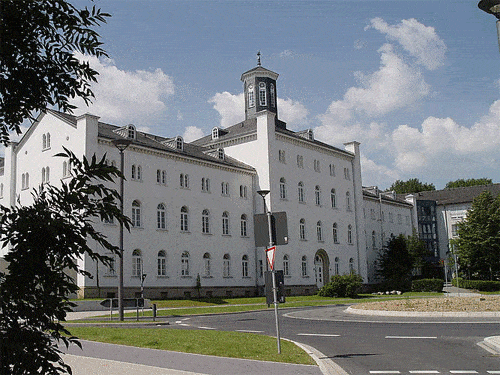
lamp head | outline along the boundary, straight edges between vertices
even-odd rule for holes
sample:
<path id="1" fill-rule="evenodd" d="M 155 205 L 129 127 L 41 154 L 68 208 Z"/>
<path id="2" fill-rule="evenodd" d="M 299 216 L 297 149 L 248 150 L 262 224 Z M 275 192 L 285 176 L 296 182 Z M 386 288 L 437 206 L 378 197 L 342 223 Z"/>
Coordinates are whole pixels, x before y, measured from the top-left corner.
<path id="1" fill-rule="evenodd" d="M 498 19 L 500 19 L 500 0 L 481 0 L 478 4 L 479 8 L 487 13 L 492 14 Z"/>
<path id="2" fill-rule="evenodd" d="M 270 191 L 271 190 L 259 190 L 256 192 L 264 198 Z"/>
<path id="3" fill-rule="evenodd" d="M 115 139 L 111 141 L 114 146 L 117 147 L 120 151 L 124 151 L 132 142 L 132 140 L 128 139 Z"/>

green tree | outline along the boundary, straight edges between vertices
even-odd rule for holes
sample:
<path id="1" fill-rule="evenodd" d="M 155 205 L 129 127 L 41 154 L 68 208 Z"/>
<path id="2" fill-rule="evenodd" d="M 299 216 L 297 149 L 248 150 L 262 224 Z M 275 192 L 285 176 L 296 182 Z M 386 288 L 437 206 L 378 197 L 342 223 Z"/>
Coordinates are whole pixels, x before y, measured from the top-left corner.
<path id="1" fill-rule="evenodd" d="M 479 185 L 488 185 L 492 184 L 492 179 L 484 178 L 477 179 L 471 178 L 469 179 L 460 179 L 453 181 L 448 182 L 445 187 L 446 188 L 452 188 L 467 187 Z"/>
<path id="2" fill-rule="evenodd" d="M 70 98 L 81 97 L 88 104 L 93 96 L 90 86 L 91 82 L 95 82 L 98 72 L 92 69 L 87 62 L 80 61 L 74 56 L 75 52 L 98 57 L 108 55 L 101 47 L 100 36 L 93 28 L 105 22 L 110 15 L 102 12 L 94 7 L 90 8 L 78 9 L 64 0 L 0 0 L 1 45 L 0 57 L 0 142 L 7 143 L 9 139 L 9 131 L 20 133 L 20 124 L 26 119 L 34 120 L 34 113 L 43 111 L 49 106 L 57 106 L 61 111 L 69 112 L 76 107 L 69 103 Z"/>
<path id="3" fill-rule="evenodd" d="M 406 181 L 398 180 L 395 181 L 388 190 L 393 191 L 397 194 L 404 194 L 417 193 L 423 191 L 430 191 L 435 190 L 435 186 L 431 183 L 427 184 L 427 183 L 420 182 L 418 178 L 414 178 Z"/>
<path id="4" fill-rule="evenodd" d="M 464 270 L 471 278 L 476 279 L 491 280 L 500 274 L 500 195 L 495 198 L 490 192 L 484 192 L 474 199 L 472 206 L 463 222 L 458 225 L 458 238 L 452 242 L 458 255 L 458 261 L 460 269 Z"/>
<path id="5" fill-rule="evenodd" d="M 404 291 L 408 291 L 411 287 L 412 271 L 414 267 L 414 259 L 408 248 L 407 240 L 404 235 L 400 234 L 398 237 L 392 236 L 388 242 L 379 253 L 377 275 L 382 277 L 384 281 L 383 283 L 386 288 Z"/>
<path id="6" fill-rule="evenodd" d="M 104 156 L 99 162 L 95 157 L 81 161 L 72 153 L 66 150 L 60 156 L 68 158 L 72 166 L 73 178 L 68 182 L 62 182 L 61 188 L 45 184 L 32 192 L 33 204 L 10 208 L 0 207 L 0 242 L 5 247 L 9 246 L 9 251 L 5 256 L 8 265 L 6 274 L 0 273 L 0 339 L 0 374 L 56 374 L 72 372 L 61 358 L 57 343 L 62 342 L 67 346 L 73 343 L 80 345 L 75 337 L 67 337 L 70 333 L 63 325 L 67 313 L 75 305 L 67 297 L 78 290 L 76 282 L 67 274 L 71 272 L 85 276 L 92 276 L 77 266 L 77 260 L 87 257 L 110 265 L 111 258 L 101 253 L 119 254 L 119 249 L 94 228 L 93 223 L 97 220 L 115 220 L 129 229 L 131 220 L 122 215 L 118 206 L 119 194 L 103 184 L 123 175 L 115 167 L 106 165 Z"/>

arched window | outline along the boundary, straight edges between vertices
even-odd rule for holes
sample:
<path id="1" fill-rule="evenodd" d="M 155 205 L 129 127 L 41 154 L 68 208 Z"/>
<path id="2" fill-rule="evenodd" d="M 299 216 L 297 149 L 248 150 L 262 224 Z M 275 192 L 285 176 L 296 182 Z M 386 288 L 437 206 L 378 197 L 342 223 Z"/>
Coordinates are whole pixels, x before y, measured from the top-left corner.
<path id="1" fill-rule="evenodd" d="M 333 237 L 333 241 L 334 243 L 338 243 L 338 228 L 337 223 L 333 223 L 333 227 L 332 231 Z"/>
<path id="2" fill-rule="evenodd" d="M 134 126 L 135 125 L 129 124 L 127 127 L 127 137 L 131 139 L 135 139 L 136 137 L 136 130 Z"/>
<path id="3" fill-rule="evenodd" d="M 339 275 L 339 258 L 337 257 L 335 257 L 334 264 L 334 269 L 335 275 Z"/>
<path id="4" fill-rule="evenodd" d="M 142 170 L 141 166 L 137 166 L 137 180 L 141 180 L 142 178 Z"/>
<path id="5" fill-rule="evenodd" d="M 65 161 L 63 163 L 63 177 L 69 177 L 71 174 L 71 170 L 69 162 Z"/>
<path id="6" fill-rule="evenodd" d="M 189 188 L 189 176 L 190 175 L 186 174 L 184 176 L 184 186 L 185 188 Z"/>
<path id="7" fill-rule="evenodd" d="M 331 176 L 335 176 L 335 166 L 334 164 L 330 164 L 329 168 L 330 170 L 330 174 Z"/>
<path id="8" fill-rule="evenodd" d="M 132 204 L 132 226 L 135 227 L 141 227 L 141 206 L 139 201 L 135 200 L 134 200 Z"/>
<path id="9" fill-rule="evenodd" d="M 372 231 L 372 249 L 375 250 L 376 248 L 376 232 L 374 231 Z"/>
<path id="10" fill-rule="evenodd" d="M 164 250 L 160 250 L 158 253 L 157 262 L 157 276 L 165 276 L 167 275 L 166 270 L 166 253 Z"/>
<path id="11" fill-rule="evenodd" d="M 351 209 L 351 205 L 350 192 L 346 192 L 346 208 L 349 212 Z"/>
<path id="12" fill-rule="evenodd" d="M 50 167 L 47 166 L 45 170 L 45 182 L 47 182 L 47 184 L 50 180 Z"/>
<path id="13" fill-rule="evenodd" d="M 279 182 L 280 190 L 280 199 L 286 199 L 287 195 L 286 188 L 286 181 L 284 177 L 280 178 L 280 184 Z"/>
<path id="14" fill-rule="evenodd" d="M 137 249 L 132 252 L 132 276 L 137 277 L 141 277 L 142 271 L 142 255 L 140 250 Z"/>
<path id="15" fill-rule="evenodd" d="M 301 240 L 305 240 L 306 238 L 306 227 L 305 219 L 301 218 L 299 224 L 299 235 Z"/>
<path id="16" fill-rule="evenodd" d="M 46 134 L 43 134 L 42 137 L 42 149 L 46 149 L 47 147 L 47 143 Z"/>
<path id="17" fill-rule="evenodd" d="M 189 276 L 189 271 L 190 273 L 189 266 L 189 260 L 190 256 L 188 252 L 186 251 L 184 251 L 181 256 L 181 276 Z"/>
<path id="18" fill-rule="evenodd" d="M 229 235 L 229 214 L 226 210 L 222 215 L 222 234 L 225 235 Z"/>
<path id="19" fill-rule="evenodd" d="M 323 222 L 319 221 L 317 223 L 317 240 L 319 241 L 323 241 L 322 228 L 322 223 Z"/>
<path id="20" fill-rule="evenodd" d="M 209 210 L 205 209 L 202 212 L 202 233 L 207 234 L 211 233 L 210 232 L 210 217 Z"/>
<path id="21" fill-rule="evenodd" d="M 347 231 L 348 239 L 348 243 L 350 244 L 354 243 L 352 241 L 352 225 L 349 224 L 348 227 L 348 233 Z"/>
<path id="22" fill-rule="evenodd" d="M 218 150 L 218 158 L 222 160 L 226 159 L 225 158 L 225 154 L 224 149 L 220 148 Z"/>
<path id="23" fill-rule="evenodd" d="M 298 201 L 302 203 L 304 202 L 304 185 L 302 181 L 298 183 Z"/>
<path id="24" fill-rule="evenodd" d="M 156 175 L 157 183 L 160 184 L 161 182 L 161 171 L 159 169 L 156 171 Z"/>
<path id="25" fill-rule="evenodd" d="M 183 138 L 179 136 L 176 139 L 176 147 L 177 149 L 182 151 L 183 149 Z"/>
<path id="26" fill-rule="evenodd" d="M 29 187 L 29 173 L 26 173 L 26 183 L 25 188 L 28 189 Z"/>
<path id="27" fill-rule="evenodd" d="M 161 182 L 162 184 L 166 184 L 166 171 L 162 171 Z"/>
<path id="28" fill-rule="evenodd" d="M 335 189 L 332 188 L 331 191 L 331 206 L 332 208 L 336 208 L 337 207 L 336 198 L 336 193 Z"/>
<path id="29" fill-rule="evenodd" d="M 46 143 L 47 148 L 50 148 L 51 146 L 51 138 L 50 133 L 47 133 L 47 137 L 46 139 L 47 145 Z"/>
<path id="30" fill-rule="evenodd" d="M 289 260 L 289 255 L 285 254 L 283 257 L 283 272 L 284 276 L 288 276 L 290 275 Z"/>
<path id="31" fill-rule="evenodd" d="M 211 257 L 209 253 L 208 252 L 203 255 L 204 267 L 204 275 L 205 277 L 209 277 L 211 274 Z"/>
<path id="32" fill-rule="evenodd" d="M 260 106 L 265 106 L 267 105 L 266 86 L 264 82 L 260 82 L 259 85 L 259 102 Z"/>
<path id="33" fill-rule="evenodd" d="M 242 214 L 240 220 L 240 231 L 241 237 L 247 237 L 247 216 L 244 214 Z"/>
<path id="34" fill-rule="evenodd" d="M 321 190 L 319 186 L 317 185 L 315 188 L 315 202 L 317 206 L 320 206 L 321 204 Z"/>
<path id="35" fill-rule="evenodd" d="M 131 167 L 131 179 L 136 179 L 136 167 L 137 166 L 133 165 Z"/>
<path id="36" fill-rule="evenodd" d="M 355 259 L 351 258 L 349 260 L 349 271 L 350 273 L 354 273 L 355 271 L 354 264 L 354 260 Z"/>
<path id="37" fill-rule="evenodd" d="M 243 255 L 242 258 L 242 277 L 248 277 L 248 257 L 247 255 Z"/>
<path id="38" fill-rule="evenodd" d="M 218 139 L 219 137 L 219 129 L 216 127 L 215 126 L 212 130 L 212 139 Z"/>
<path id="39" fill-rule="evenodd" d="M 162 230 L 166 229 L 166 208 L 164 204 L 163 203 L 159 203 L 157 207 L 157 228 Z"/>
<path id="40" fill-rule="evenodd" d="M 230 255 L 226 253 L 223 257 L 223 277 L 230 277 Z"/>
<path id="41" fill-rule="evenodd" d="M 45 183 L 46 181 L 46 171 L 44 166 L 42 169 L 42 183 Z"/>
<path id="42" fill-rule="evenodd" d="M 185 206 L 184 205 L 181 209 L 180 223 L 181 231 L 184 232 L 188 232 L 189 228 L 188 223 L 188 208 Z"/>
<path id="43" fill-rule="evenodd" d="M 304 256 L 302 256 L 301 271 L 302 269 L 302 277 L 307 277 L 308 273 L 307 272 L 307 258 L 304 254 Z"/>
<path id="44" fill-rule="evenodd" d="M 275 88 L 275 87 L 272 83 L 270 86 L 270 94 L 271 106 L 274 107 L 276 106 L 276 102 L 275 97 L 276 99 Z"/>
<path id="45" fill-rule="evenodd" d="M 248 88 L 248 107 L 251 108 L 255 106 L 255 98 L 254 87 L 253 85 L 249 85 Z"/>
<path id="46" fill-rule="evenodd" d="M 225 196 L 229 195 L 229 183 L 225 182 L 222 182 L 221 185 L 221 193 L 224 197 Z"/>

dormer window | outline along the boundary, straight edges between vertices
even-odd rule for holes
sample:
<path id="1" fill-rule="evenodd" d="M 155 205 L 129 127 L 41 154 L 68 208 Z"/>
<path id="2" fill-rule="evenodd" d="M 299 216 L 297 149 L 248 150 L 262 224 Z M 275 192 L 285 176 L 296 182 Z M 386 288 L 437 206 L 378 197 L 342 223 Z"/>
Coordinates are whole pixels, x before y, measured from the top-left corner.
<path id="1" fill-rule="evenodd" d="M 214 140 L 219 138 L 219 129 L 216 127 L 215 126 L 212 130 L 212 139 Z"/>
<path id="2" fill-rule="evenodd" d="M 311 130 L 310 128 L 307 132 L 307 136 L 309 140 L 313 141 L 314 140 L 314 136 L 312 128 Z"/>
<path id="3" fill-rule="evenodd" d="M 136 130 L 134 125 L 131 124 L 127 126 L 127 137 L 131 139 L 136 139 Z"/>
<path id="4" fill-rule="evenodd" d="M 218 158 L 222 160 L 224 160 L 225 156 L 224 150 L 221 148 L 219 148 L 218 151 Z"/>
<path id="5" fill-rule="evenodd" d="M 259 102 L 260 106 L 265 106 L 267 105 L 266 90 L 266 86 L 264 82 L 261 82 L 259 85 Z"/>
<path id="6" fill-rule="evenodd" d="M 183 141 L 182 136 L 181 138 L 180 136 L 176 138 L 176 147 L 177 149 L 182 151 L 183 149 Z"/>
<path id="7" fill-rule="evenodd" d="M 248 88 L 248 107 L 251 108 L 255 106 L 254 85 L 249 85 Z"/>

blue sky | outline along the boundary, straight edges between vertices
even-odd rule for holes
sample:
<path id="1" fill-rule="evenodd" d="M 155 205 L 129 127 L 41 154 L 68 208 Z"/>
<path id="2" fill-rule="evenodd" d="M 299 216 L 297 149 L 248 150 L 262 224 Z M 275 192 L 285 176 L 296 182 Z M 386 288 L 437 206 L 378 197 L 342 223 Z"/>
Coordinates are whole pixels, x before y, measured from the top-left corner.
<path id="1" fill-rule="evenodd" d="M 93 106 L 81 110 L 101 116 L 101 120 L 118 125 L 134 124 L 140 129 L 164 136 L 182 135 L 189 141 L 206 134 L 215 126 L 228 126 L 244 119 L 241 73 L 256 66 L 256 52 L 261 50 L 263 66 L 278 73 L 279 116 L 293 130 L 313 128 L 317 138 L 338 147 L 344 142 L 354 140 L 361 141 L 363 184 L 387 188 L 397 179 L 418 178 L 442 188 L 451 179 L 488 177 L 500 183 L 500 55 L 496 39 L 495 18 L 478 9 L 476 0 L 272 1 L 125 1 L 95 0 L 96 5 L 113 16 L 100 30 L 110 60 L 88 59 L 100 73 L 100 83 L 93 88 L 97 97 Z M 85 0 L 74 0 L 77 6 L 89 5 Z"/>

